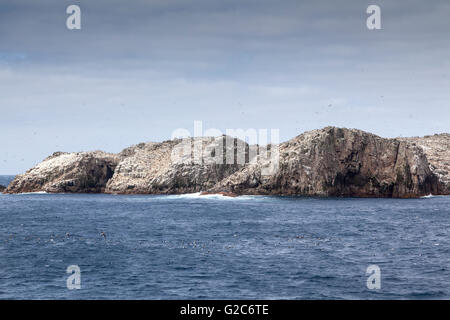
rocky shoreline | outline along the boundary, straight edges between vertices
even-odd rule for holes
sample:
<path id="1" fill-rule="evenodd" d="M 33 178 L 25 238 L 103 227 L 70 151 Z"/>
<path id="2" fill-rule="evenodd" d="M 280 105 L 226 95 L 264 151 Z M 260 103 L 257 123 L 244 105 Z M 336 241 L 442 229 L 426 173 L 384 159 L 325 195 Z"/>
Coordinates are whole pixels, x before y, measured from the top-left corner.
<path id="1" fill-rule="evenodd" d="M 151 194 L 178 194 L 200 192 L 204 194 L 218 193 L 224 195 L 296 195 L 334 197 L 381 197 L 414 198 L 430 194 L 437 195 L 450 195 L 450 134 L 444 134 L 422 137 L 389 139 L 359 130 L 333 127 L 327 127 L 307 132 L 269 149 L 278 151 L 277 166 L 270 175 L 263 173 L 272 163 L 258 152 L 254 153 L 255 147 L 235 138 L 226 136 L 179 139 L 165 141 L 160 143 L 151 142 L 134 145 L 117 154 L 106 153 L 101 151 L 69 153 L 57 152 L 23 174 L 16 177 L 3 192 L 10 194 L 29 192 L 68 193 Z"/>

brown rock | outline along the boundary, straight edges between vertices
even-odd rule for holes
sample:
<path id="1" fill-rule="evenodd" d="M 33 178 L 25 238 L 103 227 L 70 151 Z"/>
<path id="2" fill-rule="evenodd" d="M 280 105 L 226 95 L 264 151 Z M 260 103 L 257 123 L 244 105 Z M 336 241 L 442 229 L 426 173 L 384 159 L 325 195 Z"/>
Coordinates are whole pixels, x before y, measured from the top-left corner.
<path id="1" fill-rule="evenodd" d="M 272 164 L 260 155 L 252 158 L 249 154 L 250 146 L 240 140 L 225 136 L 215 137 L 179 139 L 157 143 L 142 143 L 128 148 L 116 155 L 102 152 L 56 153 L 22 175 L 17 176 L 6 189 L 5 193 L 15 193 L 45 191 L 50 192 L 144 194 L 168 194 L 202 192 L 202 194 L 218 193 L 227 196 L 246 194 L 377 197 L 417 197 L 430 194 L 450 194 L 449 186 L 450 136 L 446 134 L 416 138 L 386 139 L 360 130 L 330 127 L 307 132 L 277 146 L 270 146 L 271 154 L 279 153 L 279 166 L 269 175 L 263 173 Z M 231 164 L 224 164 L 229 156 L 233 160 Z M 235 161 L 242 155 L 242 162 Z M 216 162 L 222 159 L 223 165 Z"/>
<path id="2" fill-rule="evenodd" d="M 160 143 L 152 143 L 140 144 L 126 149 L 119 154 L 122 159 L 118 165 L 112 178 L 107 184 L 106 193 L 129 194 L 170 194 L 193 193 L 208 189 L 231 174 L 242 168 L 243 164 L 236 164 L 235 155 L 238 149 L 237 145 L 242 146 L 247 158 L 243 160 L 248 162 L 248 145 L 240 140 L 225 136 L 211 137 L 180 139 L 167 141 Z M 219 155 L 215 154 L 218 149 L 222 150 L 222 165 L 210 160 Z M 234 164 L 226 164 L 226 155 L 233 154 Z M 199 159 L 193 154 L 198 146 L 198 154 L 204 156 Z M 185 150 L 191 150 L 188 154 Z"/>
<path id="3" fill-rule="evenodd" d="M 444 190 L 443 194 L 450 194 L 450 134 L 446 133 L 438 134 L 422 137 L 398 138 L 403 141 L 406 141 L 421 148 L 429 161 L 431 170 L 438 178 L 441 184 L 441 189 Z"/>
<path id="4" fill-rule="evenodd" d="M 99 151 L 93 152 L 65 153 L 58 152 L 47 158 L 41 163 L 26 172 L 25 174 L 16 176 L 5 191 L 5 193 L 13 193 L 36 192 L 44 191 L 50 193 L 99 193 L 104 192 L 107 182 L 112 176 L 119 159 L 117 155 L 106 153 Z"/>
<path id="5" fill-rule="evenodd" d="M 432 171 L 422 149 L 409 143 L 395 139 L 386 139 L 359 130 L 330 127 L 322 129 L 310 131 L 279 145 L 280 160 L 278 172 L 270 176 L 262 176 L 261 169 L 265 165 L 264 161 L 257 161 L 248 165 L 219 183 L 209 191 L 214 192 L 226 191 L 241 194 L 303 195 L 314 196 L 376 197 L 398 197 L 402 198 L 417 197 L 429 194 L 444 194 L 437 177 Z"/>

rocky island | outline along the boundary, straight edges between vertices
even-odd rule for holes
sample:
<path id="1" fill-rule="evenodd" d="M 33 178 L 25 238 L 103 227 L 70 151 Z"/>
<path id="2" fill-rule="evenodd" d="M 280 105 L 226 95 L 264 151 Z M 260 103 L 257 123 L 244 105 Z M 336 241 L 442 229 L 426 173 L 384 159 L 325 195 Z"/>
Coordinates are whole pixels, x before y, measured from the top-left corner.
<path id="1" fill-rule="evenodd" d="M 422 137 L 387 139 L 360 130 L 331 127 L 306 132 L 286 142 L 268 147 L 269 151 L 277 149 L 277 168 L 270 174 L 263 174 L 270 162 L 258 152 L 251 152 L 256 147 L 236 138 L 225 136 L 178 139 L 161 142 L 143 143 L 129 147 L 117 154 L 106 153 L 101 151 L 72 153 L 56 152 L 41 163 L 15 178 L 3 192 L 11 194 L 27 192 L 72 193 L 149 194 L 175 194 L 200 192 L 204 194 L 219 193 L 225 195 L 287 195 L 355 197 L 381 197 L 414 198 L 430 194 L 437 195 L 450 195 L 450 134 L 444 134 Z M 208 157 L 196 158 L 195 152 Z M 234 162 L 224 161 L 231 158 Z"/>

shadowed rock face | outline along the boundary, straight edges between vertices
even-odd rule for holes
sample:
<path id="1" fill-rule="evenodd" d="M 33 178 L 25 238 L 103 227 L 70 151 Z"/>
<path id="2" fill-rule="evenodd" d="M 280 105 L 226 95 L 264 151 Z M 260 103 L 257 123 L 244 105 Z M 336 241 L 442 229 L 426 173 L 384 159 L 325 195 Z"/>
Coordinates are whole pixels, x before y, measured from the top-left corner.
<path id="1" fill-rule="evenodd" d="M 392 197 L 416 197 L 431 193 L 438 194 L 445 192 L 440 186 L 437 176 L 431 170 L 429 164 L 421 148 L 406 142 L 393 139 L 385 139 L 363 131 L 328 127 L 323 129 L 307 132 L 279 145 L 280 160 L 278 172 L 272 176 L 261 176 L 261 162 L 251 164 L 217 184 L 211 191 L 231 192 L 239 194 L 307 195 L 318 196 Z"/>
<path id="2" fill-rule="evenodd" d="M 438 178 L 441 184 L 441 189 L 443 189 L 445 194 L 450 194 L 450 134 L 446 133 L 438 134 L 422 137 L 400 138 L 400 140 L 408 142 L 421 148 L 429 161 L 431 170 Z"/>
<path id="3" fill-rule="evenodd" d="M 167 194 L 199 192 L 233 194 L 309 195 L 314 196 L 397 197 L 415 197 L 431 194 L 449 194 L 449 134 L 419 138 L 386 139 L 359 130 L 328 127 L 323 129 L 307 132 L 279 145 L 279 167 L 270 175 L 263 175 L 262 170 L 268 167 L 269 160 L 249 154 L 250 147 L 243 141 L 224 136 L 213 138 L 195 138 L 173 140 L 160 143 L 144 143 L 127 148 L 117 155 L 102 152 L 56 153 L 22 175 L 17 176 L 6 189 L 6 193 L 14 193 L 44 191 L 50 192 L 142 194 Z M 230 156 L 233 160 L 231 165 L 227 160 Z M 240 162 L 236 160 L 243 154 Z"/>
<path id="4" fill-rule="evenodd" d="M 55 153 L 33 168 L 27 171 L 25 174 L 16 176 L 5 191 L 5 193 L 13 193 L 36 192 L 43 191 L 51 193 L 99 193 L 104 192 L 107 182 L 113 175 L 116 166 L 120 158 L 116 155 L 97 151 L 95 152 L 63 153 L 59 152 Z"/>
<path id="5" fill-rule="evenodd" d="M 4 192 L 4 191 L 6 188 L 6 186 L 0 185 L 0 193 Z"/>

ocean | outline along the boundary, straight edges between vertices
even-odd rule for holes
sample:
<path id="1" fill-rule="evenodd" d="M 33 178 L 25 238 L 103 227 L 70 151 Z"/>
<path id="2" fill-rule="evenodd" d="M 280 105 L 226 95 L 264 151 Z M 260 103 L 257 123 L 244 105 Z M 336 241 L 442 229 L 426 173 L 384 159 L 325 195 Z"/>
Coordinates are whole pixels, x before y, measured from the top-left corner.
<path id="1" fill-rule="evenodd" d="M 372 199 L 245 196 L 236 198 L 217 196 L 177 195 L 26 194 L 14 195 L 0 195 L 0 299 L 450 299 L 450 197 L 431 197 L 420 199 Z M 378 265 L 381 277 L 380 289 L 368 289 L 366 269 L 371 265 Z M 68 266 L 78 266 L 80 273 L 80 289 L 67 289 Z M 0 177 L 0 184 L 5 184 L 12 178 Z"/>
<path id="2" fill-rule="evenodd" d="M 0 185 L 6 186 L 13 180 L 14 176 L 8 175 L 0 175 Z"/>

